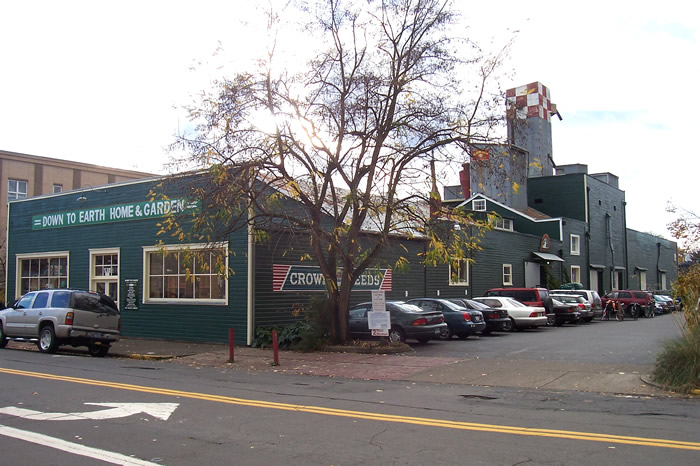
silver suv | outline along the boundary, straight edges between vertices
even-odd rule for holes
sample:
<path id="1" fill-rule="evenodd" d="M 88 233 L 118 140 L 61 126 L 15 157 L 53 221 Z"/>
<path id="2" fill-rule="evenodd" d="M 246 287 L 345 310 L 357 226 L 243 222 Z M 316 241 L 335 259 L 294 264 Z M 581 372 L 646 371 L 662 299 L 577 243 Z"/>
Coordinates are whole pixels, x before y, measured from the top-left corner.
<path id="1" fill-rule="evenodd" d="M 18 338 L 23 339 L 36 339 L 39 352 L 54 353 L 60 345 L 87 346 L 91 355 L 101 357 L 106 355 L 111 344 L 119 340 L 120 334 L 120 314 L 114 299 L 102 294 L 78 290 L 56 289 L 29 292 L 16 301 L 11 307 L 0 311 L 0 348 L 6 347 L 8 339 Z"/>

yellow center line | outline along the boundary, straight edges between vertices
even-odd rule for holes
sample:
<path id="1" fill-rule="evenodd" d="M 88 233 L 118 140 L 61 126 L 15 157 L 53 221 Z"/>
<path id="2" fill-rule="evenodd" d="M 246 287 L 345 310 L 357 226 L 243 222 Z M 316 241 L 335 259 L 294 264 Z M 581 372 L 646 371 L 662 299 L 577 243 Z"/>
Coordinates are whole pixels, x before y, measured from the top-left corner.
<path id="1" fill-rule="evenodd" d="M 88 385 L 155 394 L 217 402 L 237 405 L 342 417 L 455 429 L 529 436 L 550 437 L 632 445 L 639 445 L 700 451 L 700 443 L 651 438 L 647 438 L 583 432 L 485 424 L 473 423 L 416 417 L 394 415 L 293 404 L 263 401 L 202 393 L 95 380 L 19 370 L 0 368 L 1 373 Z"/>

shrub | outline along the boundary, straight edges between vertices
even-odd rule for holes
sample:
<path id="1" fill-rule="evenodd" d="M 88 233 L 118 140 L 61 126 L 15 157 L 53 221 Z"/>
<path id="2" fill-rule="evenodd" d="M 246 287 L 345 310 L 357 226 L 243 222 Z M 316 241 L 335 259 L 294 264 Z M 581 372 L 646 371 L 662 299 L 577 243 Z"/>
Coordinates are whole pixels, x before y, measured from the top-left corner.
<path id="1" fill-rule="evenodd" d="M 685 328 L 681 337 L 673 340 L 666 341 L 661 352 L 657 356 L 652 376 L 655 381 L 681 393 L 688 393 L 694 389 L 700 387 L 700 326 L 697 325 Z"/>
<path id="2" fill-rule="evenodd" d="M 262 327 L 256 328 L 255 337 L 252 347 L 266 348 L 272 346 L 272 330 L 278 330 L 278 345 L 280 349 L 293 349 L 301 351 L 316 351 L 323 347 L 328 335 L 330 313 L 327 300 L 312 297 L 307 307 L 297 313 L 302 318 L 293 324 L 284 326 Z"/>

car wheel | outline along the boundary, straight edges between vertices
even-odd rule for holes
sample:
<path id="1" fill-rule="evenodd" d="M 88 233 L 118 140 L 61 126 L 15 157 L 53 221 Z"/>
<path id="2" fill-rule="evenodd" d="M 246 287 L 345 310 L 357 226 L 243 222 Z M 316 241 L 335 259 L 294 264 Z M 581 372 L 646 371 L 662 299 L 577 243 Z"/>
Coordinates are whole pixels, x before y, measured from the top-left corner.
<path id="1" fill-rule="evenodd" d="M 37 344 L 39 351 L 45 353 L 55 353 L 57 349 L 58 343 L 53 327 L 51 325 L 47 325 L 41 328 Z"/>
<path id="2" fill-rule="evenodd" d="M 7 344 L 8 341 L 1 323 L 0 324 L 0 348 L 4 348 Z"/>
<path id="3" fill-rule="evenodd" d="M 452 330 L 448 325 L 446 328 L 441 329 L 440 336 L 441 339 L 446 340 L 451 340 L 454 334 Z"/>
<path id="4" fill-rule="evenodd" d="M 88 350 L 91 356 L 96 357 L 103 357 L 108 353 L 109 349 L 109 345 L 103 345 L 91 344 L 88 346 Z"/>
<path id="5" fill-rule="evenodd" d="M 396 327 L 392 327 L 389 331 L 388 340 L 392 343 L 405 342 L 406 337 L 405 336 L 405 332 L 400 328 Z"/>
<path id="6" fill-rule="evenodd" d="M 511 318 L 509 318 L 509 320 L 503 323 L 503 330 L 507 332 L 512 331 L 514 331 L 515 327 L 515 324 L 513 319 Z"/>

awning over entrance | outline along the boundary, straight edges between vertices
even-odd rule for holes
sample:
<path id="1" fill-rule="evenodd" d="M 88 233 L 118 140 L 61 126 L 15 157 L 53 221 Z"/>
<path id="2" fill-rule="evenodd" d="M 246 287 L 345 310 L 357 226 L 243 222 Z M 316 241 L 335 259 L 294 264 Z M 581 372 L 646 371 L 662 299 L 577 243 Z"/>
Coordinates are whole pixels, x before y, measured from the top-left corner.
<path id="1" fill-rule="evenodd" d="M 564 262 L 564 260 L 558 256 L 550 253 L 537 252 L 533 252 L 534 255 L 546 261 L 553 261 Z"/>

